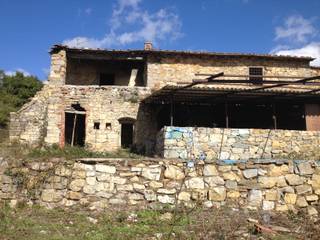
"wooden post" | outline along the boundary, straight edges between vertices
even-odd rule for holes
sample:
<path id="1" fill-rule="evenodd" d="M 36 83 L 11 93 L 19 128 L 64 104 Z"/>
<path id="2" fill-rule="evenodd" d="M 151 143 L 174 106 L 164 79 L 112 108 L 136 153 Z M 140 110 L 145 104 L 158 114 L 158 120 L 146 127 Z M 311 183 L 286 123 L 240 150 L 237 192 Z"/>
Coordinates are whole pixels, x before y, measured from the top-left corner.
<path id="1" fill-rule="evenodd" d="M 275 103 L 272 103 L 273 113 L 273 117 L 272 115 L 273 121 L 274 129 L 277 129 L 277 122 L 276 111 L 276 107 Z"/>
<path id="2" fill-rule="evenodd" d="M 225 102 L 225 124 L 226 128 L 229 128 L 229 123 L 228 108 L 228 104 L 229 103 Z"/>
<path id="3" fill-rule="evenodd" d="M 74 114 L 74 120 L 73 124 L 72 135 L 71 146 L 74 146 L 74 140 L 75 134 L 75 130 L 77 119 L 77 114 Z"/>
<path id="4" fill-rule="evenodd" d="M 173 95 L 171 95 L 170 106 L 170 126 L 173 126 L 173 120 L 174 122 L 173 115 Z"/>

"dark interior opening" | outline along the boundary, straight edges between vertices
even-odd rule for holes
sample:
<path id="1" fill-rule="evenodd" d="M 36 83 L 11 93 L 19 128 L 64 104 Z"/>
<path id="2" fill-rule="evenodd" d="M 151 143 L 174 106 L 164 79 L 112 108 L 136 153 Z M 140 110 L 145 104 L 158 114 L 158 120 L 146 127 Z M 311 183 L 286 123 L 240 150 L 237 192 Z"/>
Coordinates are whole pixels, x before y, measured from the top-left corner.
<path id="1" fill-rule="evenodd" d="M 77 85 L 95 85 L 106 86 L 110 85 L 123 86 L 128 86 L 131 78 L 135 78 L 135 86 L 146 86 L 145 77 L 146 62 L 142 60 L 124 59 L 95 59 L 78 58 L 80 57 L 72 58 L 69 56 L 68 60 L 66 78 L 66 84 Z"/>
<path id="2" fill-rule="evenodd" d="M 273 117 L 273 109 L 271 104 L 252 104 L 229 104 L 228 107 L 229 123 L 229 127 L 236 128 L 250 128 L 269 129 L 273 129 L 274 125 L 272 115 Z"/>
<path id="3" fill-rule="evenodd" d="M 65 142 L 66 144 L 70 144 L 72 146 L 79 146 L 83 147 L 85 144 L 85 114 L 78 114 L 65 112 Z"/>
<path id="4" fill-rule="evenodd" d="M 305 112 L 305 108 L 304 104 L 287 104 L 281 103 L 283 104 L 278 104 L 276 105 L 277 119 L 278 128 L 280 129 L 297 130 L 306 130 Z"/>
<path id="5" fill-rule="evenodd" d="M 189 105 L 175 104 L 173 110 L 174 114 L 173 123 L 174 126 L 186 127 L 190 126 L 195 127 L 207 127 L 211 128 L 216 127 L 225 127 L 224 105 L 220 104 L 203 106 L 195 105 Z M 157 127 L 159 131 L 163 126 L 170 126 L 170 105 L 163 105 L 157 115 L 157 121 Z"/>
<path id="6" fill-rule="evenodd" d="M 100 73 L 99 79 L 99 83 L 100 87 L 102 85 L 114 85 L 115 83 L 115 76 L 114 74 Z"/>
<path id="7" fill-rule="evenodd" d="M 94 122 L 94 129 L 98 130 L 99 128 L 100 130 L 100 123 L 98 122 Z"/>
<path id="8" fill-rule="evenodd" d="M 134 127 L 133 123 L 121 123 L 121 147 L 124 148 L 130 148 L 132 146 L 133 142 L 133 127 Z"/>
<path id="9" fill-rule="evenodd" d="M 304 116 L 304 106 L 300 104 L 284 103 L 277 103 L 275 106 L 271 103 L 252 103 L 245 102 L 241 103 L 227 103 L 228 121 L 228 128 L 237 128 L 276 129 L 297 130 L 305 130 L 306 126 Z M 225 103 L 209 105 L 193 105 L 179 104 L 175 103 L 173 107 L 173 126 L 184 127 L 207 127 L 211 128 L 215 127 L 220 128 L 225 128 L 227 123 L 226 114 L 226 107 Z M 156 116 L 157 122 L 157 130 L 159 130 L 165 126 L 170 126 L 170 116 L 171 108 L 169 103 L 165 105 L 158 106 L 158 111 Z"/>

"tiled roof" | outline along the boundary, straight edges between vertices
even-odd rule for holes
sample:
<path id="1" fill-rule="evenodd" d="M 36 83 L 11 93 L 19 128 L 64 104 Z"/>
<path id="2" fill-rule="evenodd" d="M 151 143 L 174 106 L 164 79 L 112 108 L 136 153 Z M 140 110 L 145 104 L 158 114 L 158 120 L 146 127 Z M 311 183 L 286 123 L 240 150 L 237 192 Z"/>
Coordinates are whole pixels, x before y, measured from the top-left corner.
<path id="1" fill-rule="evenodd" d="M 297 61 L 297 60 L 310 62 L 315 59 L 311 57 L 297 56 L 278 55 L 268 54 L 244 53 L 228 53 L 218 52 L 196 51 L 191 51 L 169 50 L 160 50 L 156 49 L 152 50 L 129 50 L 131 49 L 125 50 L 110 49 L 88 48 L 72 48 L 65 45 L 55 45 L 51 48 L 50 53 L 52 53 L 63 49 L 69 52 L 74 52 L 92 54 L 128 54 L 143 55 L 143 56 L 147 55 L 170 56 L 189 56 L 198 57 L 202 56 L 213 57 L 234 57 L 265 58 L 270 59 L 289 60 L 293 60 Z"/>

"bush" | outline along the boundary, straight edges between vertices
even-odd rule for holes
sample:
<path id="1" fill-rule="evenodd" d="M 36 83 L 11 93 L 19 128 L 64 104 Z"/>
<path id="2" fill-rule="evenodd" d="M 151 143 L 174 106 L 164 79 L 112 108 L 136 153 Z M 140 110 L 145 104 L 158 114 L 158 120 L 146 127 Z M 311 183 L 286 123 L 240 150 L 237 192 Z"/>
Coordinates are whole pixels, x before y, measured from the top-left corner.
<path id="1" fill-rule="evenodd" d="M 16 111 L 32 97 L 41 89 L 43 85 L 41 81 L 37 77 L 33 76 L 26 76 L 22 73 L 18 72 L 14 75 L 10 76 L 5 74 L 4 71 L 0 70 L 0 128 L 3 128 L 7 126 L 9 120 L 9 116 L 10 112 Z"/>

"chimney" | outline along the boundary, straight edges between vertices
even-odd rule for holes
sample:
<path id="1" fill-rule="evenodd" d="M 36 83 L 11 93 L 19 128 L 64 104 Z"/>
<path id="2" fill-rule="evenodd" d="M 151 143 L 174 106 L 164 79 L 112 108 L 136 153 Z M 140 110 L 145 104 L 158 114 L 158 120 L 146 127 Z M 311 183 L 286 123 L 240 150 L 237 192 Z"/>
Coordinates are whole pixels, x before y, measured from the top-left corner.
<path id="1" fill-rule="evenodd" d="M 144 45 L 144 50 L 148 51 L 153 50 L 152 42 L 145 42 Z"/>

